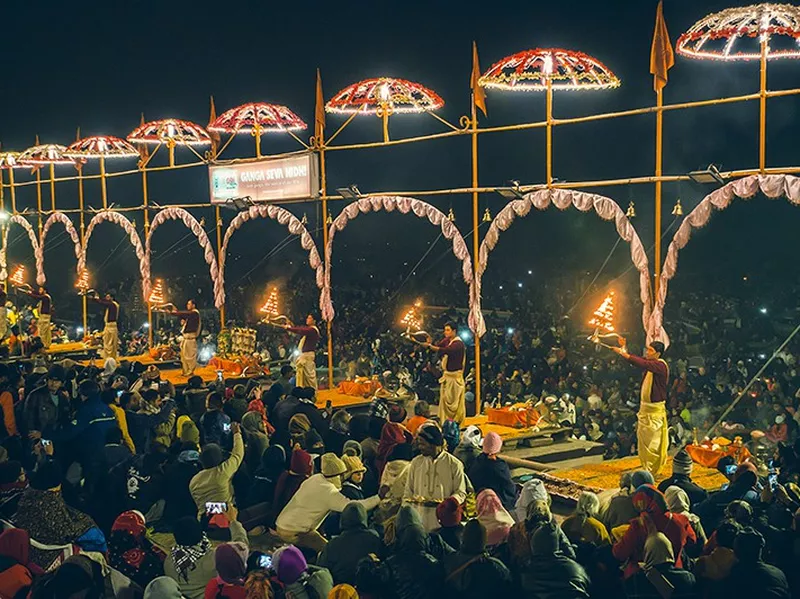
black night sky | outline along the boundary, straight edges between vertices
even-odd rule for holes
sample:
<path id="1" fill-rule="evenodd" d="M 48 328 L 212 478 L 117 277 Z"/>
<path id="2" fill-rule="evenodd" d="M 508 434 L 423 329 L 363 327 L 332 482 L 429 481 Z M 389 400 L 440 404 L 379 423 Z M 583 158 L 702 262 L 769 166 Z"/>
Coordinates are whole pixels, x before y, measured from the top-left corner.
<path id="1" fill-rule="evenodd" d="M 604 2 L 407 2 L 303 3 L 251 2 L 225 3 L 142 0 L 131 2 L 47 2 L 6 5 L 0 32 L 2 91 L 0 95 L 0 140 L 5 150 L 24 150 L 39 136 L 43 143 L 70 144 L 80 126 L 81 135 L 128 135 L 144 112 L 146 120 L 175 117 L 206 124 L 212 94 L 219 112 L 249 100 L 286 104 L 313 127 L 315 70 L 321 68 L 326 99 L 357 79 L 385 75 L 410 79 L 435 89 L 446 101 L 440 115 L 455 124 L 468 111 L 472 40 L 477 41 L 483 70 L 505 56 L 527 48 L 555 46 L 584 51 L 605 63 L 623 81 L 620 90 L 556 95 L 555 117 L 568 117 L 654 105 L 655 100 L 648 68 L 656 0 L 608 0 Z M 759 197 L 716 216 L 683 252 L 674 293 L 722 274 L 740 282 L 743 275 L 797 278 L 797 207 Z M 553 212 L 534 214 L 508 231 L 489 264 L 490 277 L 514 277 L 533 269 L 535 281 L 566 269 L 594 275 L 616 238 L 612 226 L 592 216 Z M 470 186 L 470 140 L 468 136 L 371 150 L 329 153 L 328 189 L 356 182 L 363 192 L 418 190 Z M 758 102 L 667 113 L 665 120 L 665 174 L 683 174 L 713 162 L 725 170 L 757 167 Z M 651 175 L 654 161 L 654 115 L 556 128 L 554 176 L 567 181 Z M 364 256 L 363 269 L 408 271 L 438 234 L 433 227 L 394 215 L 373 215 L 346 229 L 334 251 L 343 264 Z M 665 92 L 666 103 L 730 96 L 758 91 L 758 63 L 701 62 L 678 56 Z M 516 178 L 529 185 L 544 181 L 544 130 L 480 136 L 480 185 L 495 186 Z M 248 274 L 257 283 L 304 261 L 297 242 L 259 263 L 287 234 L 278 224 L 256 223 L 243 229 L 232 244 L 227 281 L 233 285 Z M 797 96 L 770 100 L 768 115 L 768 165 L 797 165 Z M 136 273 L 134 253 L 116 228 L 100 227 L 89 248 L 90 268 L 107 282 Z M 176 224 L 164 226 L 154 244 L 153 276 L 170 276 L 177 268 L 206 273 L 199 247 L 188 239 L 174 246 L 187 232 Z M 208 202 L 207 170 L 201 167 L 151 175 L 150 200 L 164 204 Z M 487 127 L 544 119 L 544 97 L 540 94 L 506 94 L 489 90 Z M 704 15 L 730 6 L 733 0 L 665 0 L 665 13 L 672 41 Z M 653 186 L 596 188 L 621 204 L 636 201 L 636 226 L 647 248 L 653 241 Z M 74 259 L 59 227 L 46 249 L 47 274 L 56 296 L 73 285 Z M 402 114 L 391 119 L 391 135 L 396 138 L 444 130 L 432 117 Z M 712 188 L 688 184 L 665 186 L 664 227 L 671 222 L 670 210 L 678 194 L 687 212 Z M 109 182 L 109 199 L 122 207 L 141 203 L 141 177 L 134 175 Z M 380 123 L 373 117 L 362 117 L 336 140 L 338 144 L 380 140 Z M 769 67 L 769 89 L 796 86 L 800 63 L 775 60 Z M 469 197 L 451 196 L 432 200 L 444 211 L 453 208 L 462 234 L 472 230 Z M 457 263 L 441 241 L 428 258 L 430 284 L 436 284 L 437 268 L 454 269 Z M 33 263 L 30 248 L 15 227 L 9 261 Z M 626 249 L 618 249 L 600 281 L 613 279 L 630 266 Z M 77 208 L 77 185 L 62 182 L 57 189 L 57 208 Z M 297 149 L 292 139 L 265 135 L 264 153 Z M 28 187 L 18 192 L 18 207 L 36 208 L 35 188 Z M 290 206 L 296 214 L 307 213 L 311 228 L 318 227 L 316 207 L 309 203 Z M 252 154 L 252 139 L 242 135 L 229 156 Z M 99 184 L 86 184 L 87 203 L 99 208 Z M 493 193 L 480 199 L 495 214 L 505 200 Z M 211 210 L 195 210 L 213 234 Z M 338 115 L 328 115 L 328 135 L 343 121 Z M 132 169 L 136 164 L 124 162 L 109 169 Z M 31 180 L 28 172 L 18 171 L 18 180 Z M 59 167 L 58 175 L 73 174 L 69 167 Z M 49 208 L 49 191 L 44 187 L 44 207 Z"/>

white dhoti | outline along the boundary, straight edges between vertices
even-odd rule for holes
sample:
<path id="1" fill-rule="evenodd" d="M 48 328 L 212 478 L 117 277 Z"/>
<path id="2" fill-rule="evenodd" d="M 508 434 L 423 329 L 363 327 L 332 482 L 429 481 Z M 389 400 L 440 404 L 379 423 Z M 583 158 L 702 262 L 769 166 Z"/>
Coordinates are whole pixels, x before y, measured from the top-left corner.
<path id="1" fill-rule="evenodd" d="M 197 366 L 197 333 L 183 333 L 183 339 L 180 346 L 180 354 L 183 376 L 191 376 Z"/>
<path id="2" fill-rule="evenodd" d="M 38 324 L 39 336 L 45 349 L 49 349 L 51 345 L 52 336 L 51 315 L 49 314 L 40 314 Z"/>
<path id="3" fill-rule="evenodd" d="M 655 477 L 666 462 L 669 442 L 667 416 L 664 402 L 652 403 L 642 401 L 637 417 L 637 438 L 638 452 L 642 468 L 650 472 Z"/>
<path id="4" fill-rule="evenodd" d="M 119 342 L 118 335 L 118 326 L 116 322 L 106 322 L 103 332 L 103 349 L 102 354 L 104 359 L 110 358 L 117 359 L 118 355 L 118 346 Z"/>
<path id="5" fill-rule="evenodd" d="M 438 413 L 441 424 L 450 418 L 460 425 L 465 420 L 465 382 L 462 370 L 454 371 L 445 371 L 439 380 L 440 384 L 440 396 Z"/>
<path id="6" fill-rule="evenodd" d="M 315 355 L 315 351 L 301 353 L 296 362 L 296 382 L 298 387 L 310 387 L 318 390 L 318 385 L 316 372 Z"/>

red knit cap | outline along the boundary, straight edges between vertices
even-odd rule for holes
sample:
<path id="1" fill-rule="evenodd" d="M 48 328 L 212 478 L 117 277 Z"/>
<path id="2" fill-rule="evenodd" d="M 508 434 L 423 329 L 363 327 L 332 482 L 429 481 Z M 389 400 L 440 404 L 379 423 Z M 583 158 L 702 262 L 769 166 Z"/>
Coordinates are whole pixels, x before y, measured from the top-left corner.
<path id="1" fill-rule="evenodd" d="M 458 525 L 462 522 L 463 510 L 462 506 L 454 497 L 450 497 L 440 502 L 436 509 L 436 516 L 441 526 L 446 528 L 450 527 L 454 527 Z"/>

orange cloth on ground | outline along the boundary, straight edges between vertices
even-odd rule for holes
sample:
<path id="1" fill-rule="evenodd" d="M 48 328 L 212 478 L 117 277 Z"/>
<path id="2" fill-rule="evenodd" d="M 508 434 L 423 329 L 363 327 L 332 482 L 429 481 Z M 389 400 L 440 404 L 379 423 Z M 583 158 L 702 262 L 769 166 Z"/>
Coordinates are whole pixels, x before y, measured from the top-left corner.
<path id="1" fill-rule="evenodd" d="M 721 448 L 715 450 L 708 446 L 691 444 L 686 446 L 686 450 L 694 462 L 709 468 L 716 468 L 719 461 L 722 457 L 729 456 L 736 458 L 738 453 L 738 464 L 753 456 L 746 447 L 738 447 L 731 445 Z"/>
<path id="2" fill-rule="evenodd" d="M 369 380 L 361 382 L 359 381 L 342 381 L 337 388 L 338 392 L 347 395 L 359 397 L 367 397 L 372 395 L 381 388 L 380 382 Z"/>
<path id="3" fill-rule="evenodd" d="M 241 364 L 236 361 L 222 358 L 215 356 L 209 361 L 208 366 L 215 370 L 221 370 L 228 374 L 240 375 L 243 369 Z"/>
<path id="4" fill-rule="evenodd" d="M 524 406 L 524 404 L 515 404 L 515 406 L 500 408 L 487 408 L 486 412 L 488 423 L 517 428 L 525 428 L 535 426 L 539 423 L 541 416 L 537 410 L 533 409 L 513 409 L 519 406 Z"/>

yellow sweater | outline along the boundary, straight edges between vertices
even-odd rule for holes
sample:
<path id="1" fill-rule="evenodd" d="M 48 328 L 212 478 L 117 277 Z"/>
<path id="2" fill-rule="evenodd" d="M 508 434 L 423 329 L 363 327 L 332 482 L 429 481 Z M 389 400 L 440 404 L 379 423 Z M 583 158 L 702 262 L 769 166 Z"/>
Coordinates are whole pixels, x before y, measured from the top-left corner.
<path id="1" fill-rule="evenodd" d="M 132 454 L 137 453 L 132 439 L 129 434 L 125 412 L 119 405 L 111 404 L 110 406 L 114 413 L 119 427 L 121 431 L 124 444 L 128 447 Z"/>

